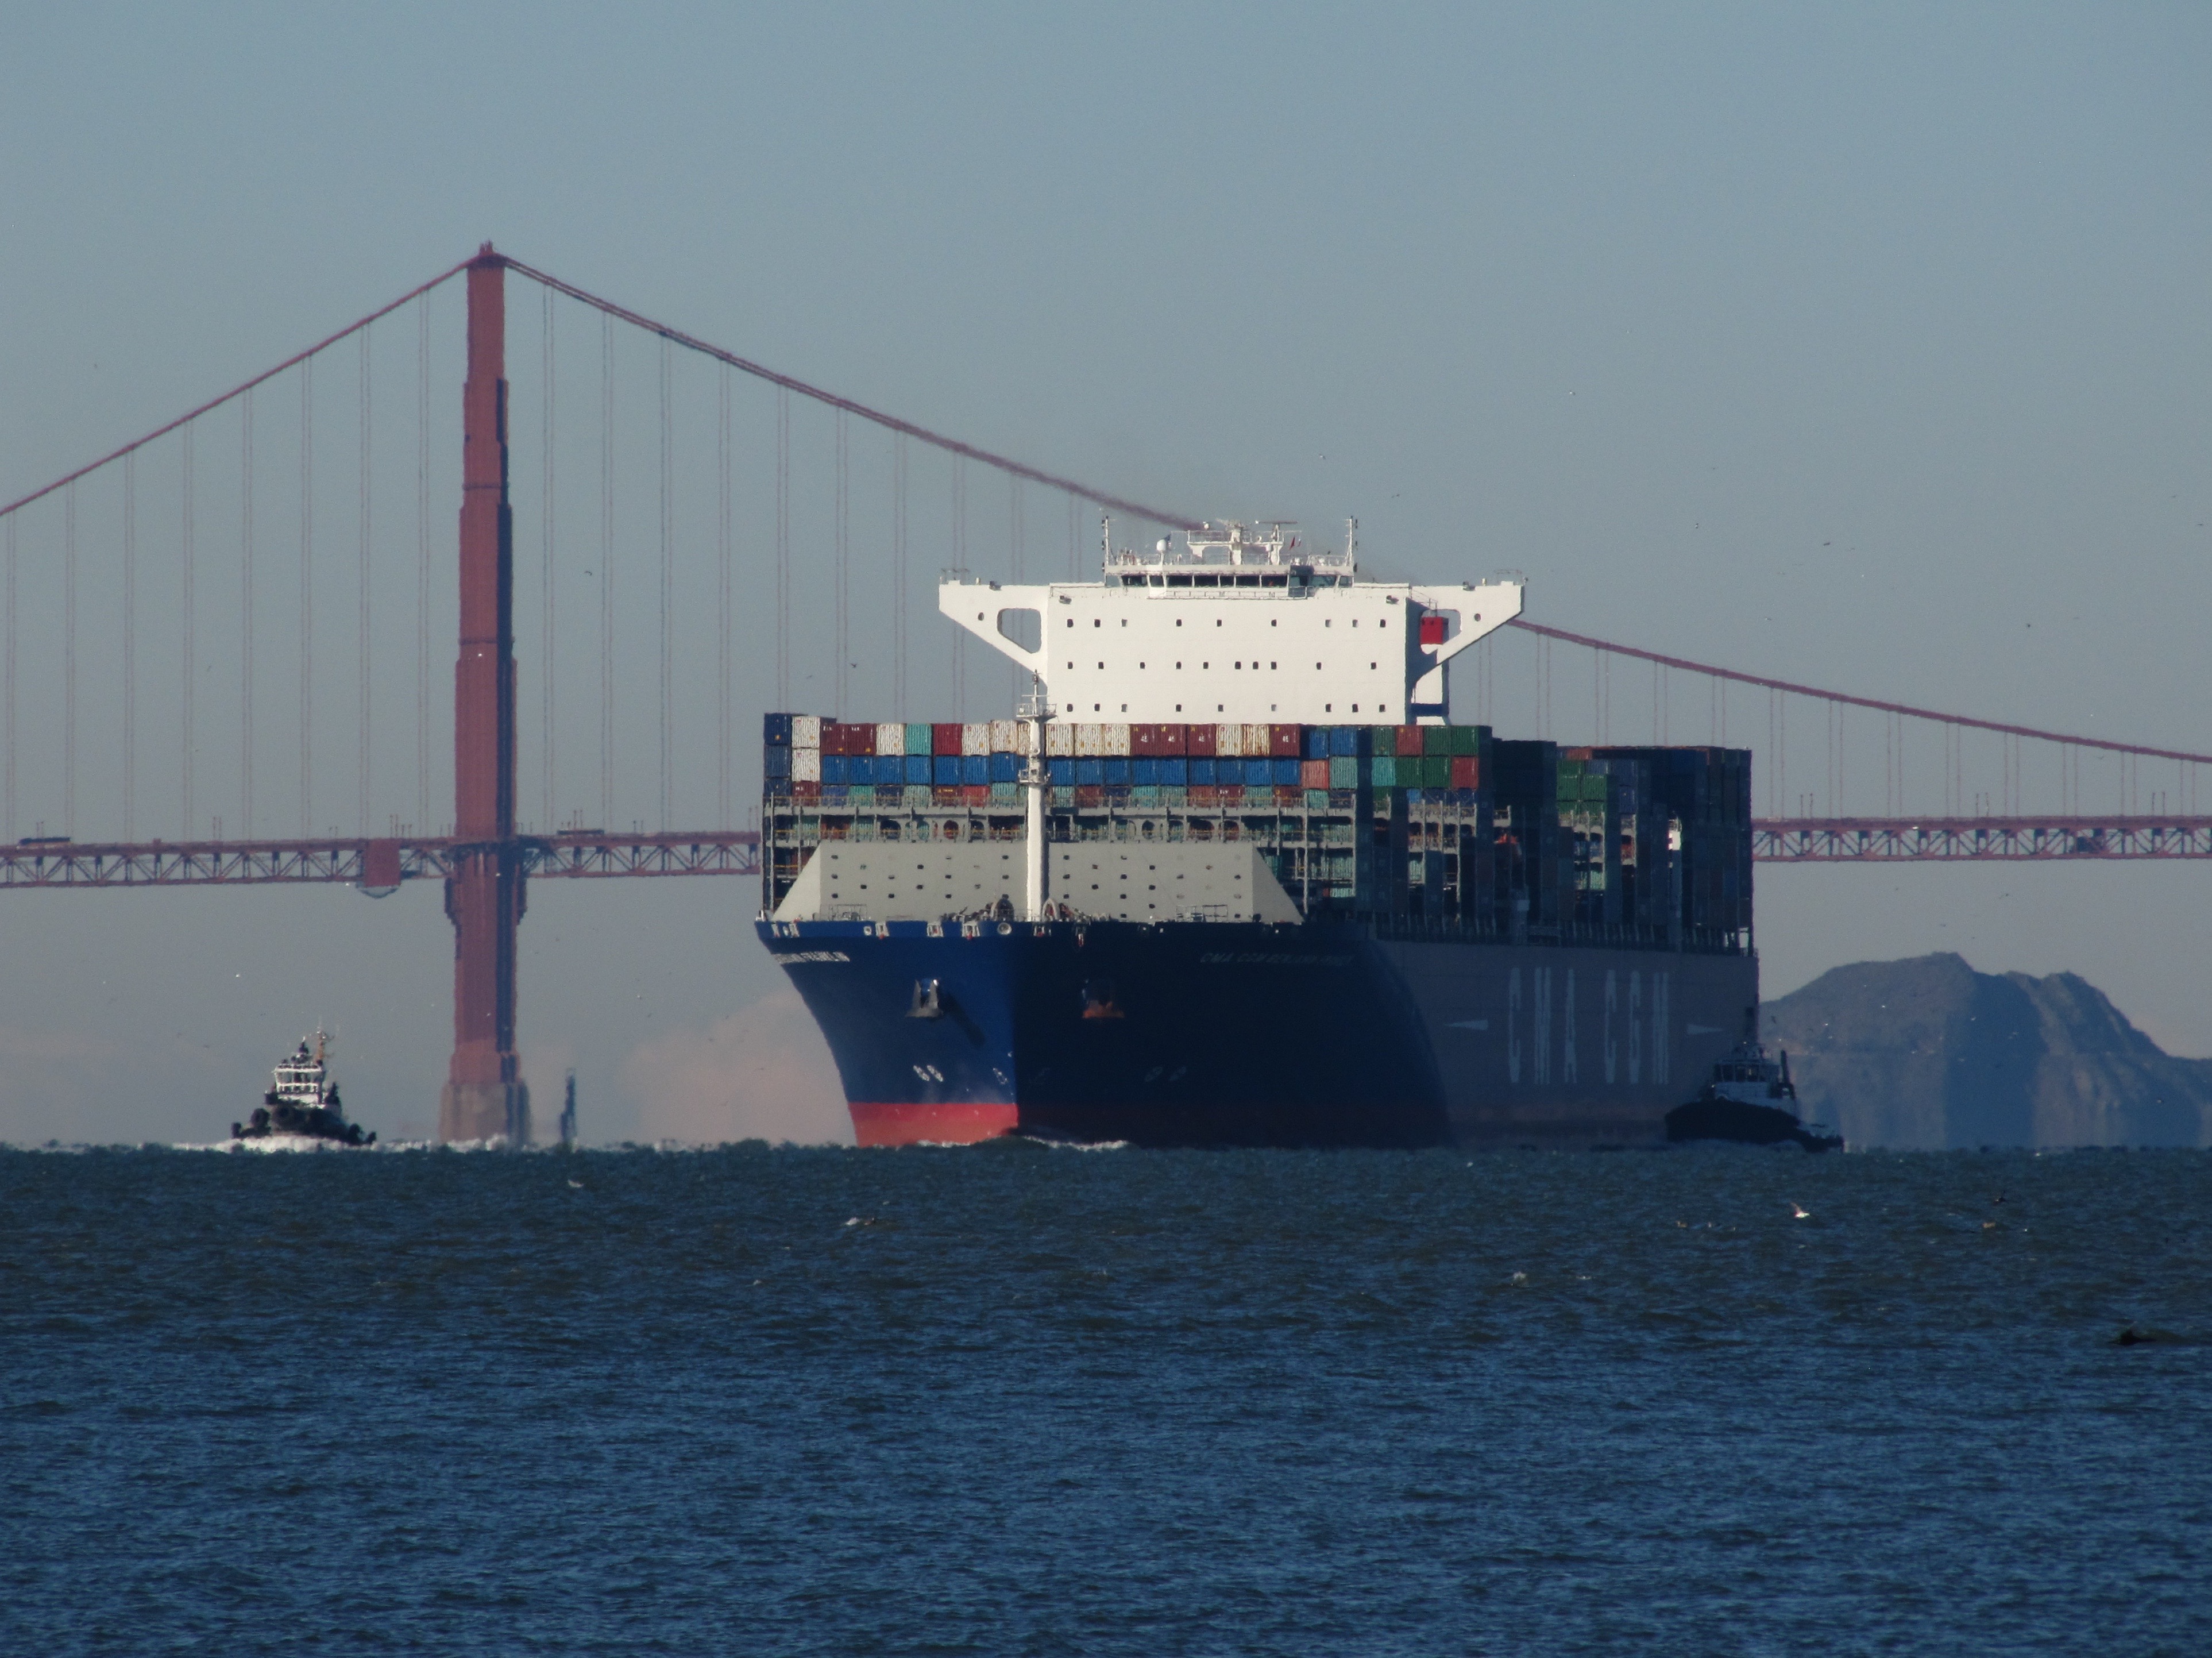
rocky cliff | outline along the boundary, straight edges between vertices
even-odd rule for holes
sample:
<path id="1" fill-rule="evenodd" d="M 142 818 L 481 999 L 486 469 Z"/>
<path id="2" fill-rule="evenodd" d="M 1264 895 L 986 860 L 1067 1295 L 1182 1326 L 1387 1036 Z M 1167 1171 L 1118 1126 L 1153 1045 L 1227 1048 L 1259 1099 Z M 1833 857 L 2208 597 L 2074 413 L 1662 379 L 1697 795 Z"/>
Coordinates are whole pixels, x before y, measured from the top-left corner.
<path id="1" fill-rule="evenodd" d="M 1852 1147 L 2212 1145 L 2212 1062 L 2167 1056 L 2092 985 L 2075 975 L 1980 974 L 1954 954 L 1897 961 L 1860 963 L 1837 968 L 1763 1009 L 1764 1040 L 1789 1052 L 1804 1117 L 1833 1125 Z"/>

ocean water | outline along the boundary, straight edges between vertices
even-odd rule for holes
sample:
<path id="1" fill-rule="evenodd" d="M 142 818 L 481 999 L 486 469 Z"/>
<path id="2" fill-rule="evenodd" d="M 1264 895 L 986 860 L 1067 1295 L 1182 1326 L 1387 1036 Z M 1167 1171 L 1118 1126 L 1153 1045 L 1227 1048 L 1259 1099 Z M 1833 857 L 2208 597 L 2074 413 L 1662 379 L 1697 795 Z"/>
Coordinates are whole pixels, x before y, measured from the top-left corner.
<path id="1" fill-rule="evenodd" d="M 2187 1152 L 1826 1156 L 1723 1148 L 1655 1155 L 1165 1153 L 1000 1144 L 964 1149 L 251 1155 L 165 1150 L 0 1153 L 0 1649 L 10 1653 L 2203 1654 L 2212 1637 L 2212 1155 Z"/>

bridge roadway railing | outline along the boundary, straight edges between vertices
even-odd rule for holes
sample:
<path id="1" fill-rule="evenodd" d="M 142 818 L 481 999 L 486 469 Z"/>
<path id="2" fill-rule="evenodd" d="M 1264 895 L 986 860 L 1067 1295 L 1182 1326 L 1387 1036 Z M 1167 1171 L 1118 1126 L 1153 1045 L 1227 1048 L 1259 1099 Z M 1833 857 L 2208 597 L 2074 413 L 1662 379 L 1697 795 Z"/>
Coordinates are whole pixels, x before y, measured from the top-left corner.
<path id="1" fill-rule="evenodd" d="M 2212 817 L 2113 815 L 1891 819 L 1847 818 L 1759 820 L 1753 825 L 1753 860 L 1771 863 L 1869 863 L 1916 861 L 2037 861 L 2212 858 Z"/>
<path id="2" fill-rule="evenodd" d="M 403 837 L 225 842 L 81 843 L 40 838 L 0 847 L 0 889 L 322 882 L 357 885 L 373 891 L 388 890 L 405 881 L 446 877 L 477 844 L 448 838 Z M 574 878 L 726 875 L 758 876 L 757 834 L 750 830 L 613 834 L 587 830 L 549 836 L 522 836 L 508 843 L 528 876 Z"/>

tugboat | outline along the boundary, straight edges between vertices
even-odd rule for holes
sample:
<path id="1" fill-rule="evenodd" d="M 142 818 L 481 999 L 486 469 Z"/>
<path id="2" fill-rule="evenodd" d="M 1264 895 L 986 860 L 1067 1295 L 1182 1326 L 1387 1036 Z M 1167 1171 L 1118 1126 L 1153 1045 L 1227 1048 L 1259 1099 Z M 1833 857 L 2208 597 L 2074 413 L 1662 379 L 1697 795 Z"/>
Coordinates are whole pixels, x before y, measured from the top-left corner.
<path id="1" fill-rule="evenodd" d="M 232 1123 L 232 1138 L 240 1141 L 291 1136 L 355 1147 L 374 1145 L 376 1135 L 344 1119 L 337 1086 L 331 1080 L 326 1061 L 327 1033 L 318 1027 L 310 1038 L 302 1038 L 295 1053 L 274 1068 L 274 1085 L 246 1124 Z"/>
<path id="2" fill-rule="evenodd" d="M 1768 1058 L 1763 1045 L 1748 1035 L 1729 1055 L 1715 1063 L 1711 1078 L 1697 1099 L 1666 1113 L 1666 1137 L 1670 1144 L 1709 1139 L 1767 1146 L 1794 1142 L 1809 1153 L 1842 1149 L 1844 1139 L 1820 1125 L 1806 1125 L 1796 1113 L 1796 1091 L 1790 1076 L 1786 1051 L 1780 1053 L 1779 1063 Z"/>

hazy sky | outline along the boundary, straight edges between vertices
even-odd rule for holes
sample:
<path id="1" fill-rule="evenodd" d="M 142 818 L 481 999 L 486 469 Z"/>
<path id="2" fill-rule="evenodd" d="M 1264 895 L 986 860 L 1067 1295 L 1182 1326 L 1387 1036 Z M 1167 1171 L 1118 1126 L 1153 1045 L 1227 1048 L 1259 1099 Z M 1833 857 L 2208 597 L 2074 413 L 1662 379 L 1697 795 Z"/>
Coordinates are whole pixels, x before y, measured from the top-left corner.
<path id="1" fill-rule="evenodd" d="M 1392 572 L 1448 578 L 1522 569 L 1534 619 L 1708 661 L 2033 724 L 2204 750 L 2208 576 L 2212 16 L 2198 7 L 692 8 L 9 6 L 0 103 L 0 497 L 12 498 L 264 367 L 495 239 L 503 250 L 817 382 L 1126 494 L 1195 513 L 1360 520 L 1367 552 Z M 0 928 L 0 1138 L 189 1137 L 222 1131 L 290 1034 L 319 1015 L 343 1025 L 356 1111 L 375 1125 L 431 1122 L 447 1047 L 448 933 L 434 888 L 371 905 L 343 890 L 9 894 Z M 1759 939 L 1771 995 L 1840 961 L 1955 948 L 1984 970 L 2081 971 L 2177 1051 L 2212 1052 L 2205 867 L 1762 869 Z M 733 882 L 535 886 L 524 930 L 522 1040 L 543 1107 L 574 1063 L 593 1138 L 651 1130 L 650 1078 L 702 1074 L 707 1052 L 790 1031 L 748 922 L 757 893 Z M 1592 736 L 1589 666 L 1560 659 L 1547 735 Z M 880 537 L 861 531 L 861 611 L 879 594 Z M 794 635 L 805 672 L 821 661 L 818 607 Z M 939 625 L 917 613 L 915 651 L 937 671 Z M 1729 735 L 1764 741 L 1764 704 L 1749 704 Z M 767 694 L 749 667 L 742 731 Z M 887 696 L 870 656 L 858 692 Z"/>

